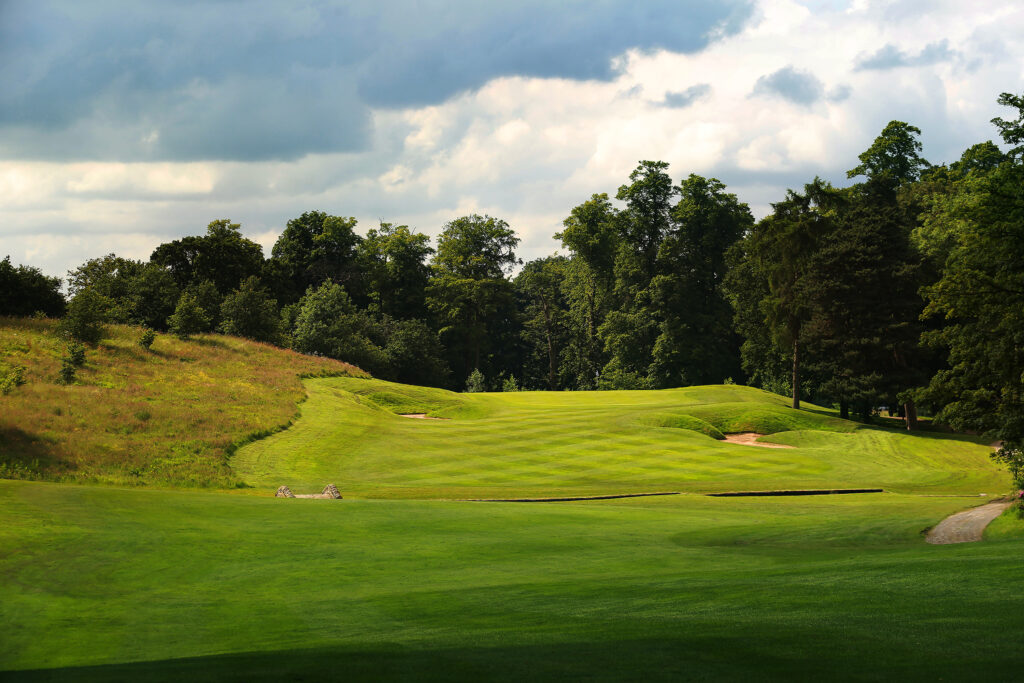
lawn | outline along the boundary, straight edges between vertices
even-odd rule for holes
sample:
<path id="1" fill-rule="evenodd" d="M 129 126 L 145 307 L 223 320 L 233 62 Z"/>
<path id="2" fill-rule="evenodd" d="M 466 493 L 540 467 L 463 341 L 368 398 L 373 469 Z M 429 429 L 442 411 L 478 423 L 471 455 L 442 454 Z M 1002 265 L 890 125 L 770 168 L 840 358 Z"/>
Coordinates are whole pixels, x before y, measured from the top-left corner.
<path id="1" fill-rule="evenodd" d="M 267 493 L 285 483 L 297 491 L 318 491 L 327 483 L 336 483 L 345 495 L 378 498 L 469 498 L 577 495 L 663 491 L 701 492 L 801 488 L 880 488 L 898 493 L 1001 494 L 1008 488 L 1007 474 L 988 457 L 992 449 L 975 439 L 928 432 L 909 433 L 894 427 L 857 425 L 814 406 L 795 412 L 783 397 L 744 386 L 710 386 L 650 391 L 461 394 L 359 378 L 305 379 L 309 398 L 301 407 L 301 416 L 290 429 L 245 446 L 231 460 L 239 478 Z M 796 448 L 772 449 L 724 443 L 720 433 L 748 431 L 770 434 L 768 440 Z M 397 413 L 423 413 L 451 419 L 421 420 L 402 417 Z"/>
<path id="2" fill-rule="evenodd" d="M 7 481 L 0 483 L 0 667 L 10 680 L 310 680 L 337 677 L 355 680 L 624 680 L 749 679 L 974 680 L 1013 677 L 1024 632 L 1024 592 L 1019 570 L 1024 530 L 1011 518 L 998 519 L 989 542 L 935 547 L 922 542 L 922 530 L 971 501 L 892 494 L 806 498 L 723 499 L 694 495 L 584 503 L 503 504 L 432 501 L 295 501 L 226 493 L 122 489 Z"/>

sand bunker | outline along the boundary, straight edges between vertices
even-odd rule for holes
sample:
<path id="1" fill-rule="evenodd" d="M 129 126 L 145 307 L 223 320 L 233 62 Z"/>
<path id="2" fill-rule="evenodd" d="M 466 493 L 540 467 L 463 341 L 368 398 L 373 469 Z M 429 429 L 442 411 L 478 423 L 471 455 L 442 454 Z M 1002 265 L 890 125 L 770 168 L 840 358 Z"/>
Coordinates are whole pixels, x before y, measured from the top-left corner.
<path id="1" fill-rule="evenodd" d="M 744 445 L 755 446 L 770 448 L 794 448 L 793 446 L 781 444 L 762 442 L 757 441 L 758 438 L 765 435 L 754 432 L 745 432 L 741 433 L 725 434 L 725 441 L 731 443 Z"/>
<path id="2" fill-rule="evenodd" d="M 431 417 L 424 413 L 425 414 L 399 414 L 399 416 L 409 418 L 419 419 L 436 420 L 443 420 L 448 418 Z"/>

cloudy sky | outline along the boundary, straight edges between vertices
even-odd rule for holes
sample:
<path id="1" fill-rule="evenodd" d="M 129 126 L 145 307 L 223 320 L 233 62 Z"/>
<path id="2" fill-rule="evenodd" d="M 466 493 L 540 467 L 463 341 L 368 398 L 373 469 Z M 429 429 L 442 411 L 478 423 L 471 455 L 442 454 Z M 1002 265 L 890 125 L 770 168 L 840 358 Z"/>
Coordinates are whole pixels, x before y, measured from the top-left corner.
<path id="1" fill-rule="evenodd" d="M 838 184 L 889 119 L 905 120 L 923 129 L 924 156 L 934 163 L 952 160 L 967 146 L 997 136 L 988 119 L 1008 113 L 994 103 L 1001 91 L 1024 92 L 1024 12 L 1015 0 L 514 0 L 350 0 L 346 2 L 187 2 L 0 0 L 0 254 L 60 276 L 88 258 L 110 253 L 145 259 L 159 242 L 203 232 L 211 219 L 231 218 L 268 250 L 288 219 L 311 209 L 358 218 L 363 232 L 381 220 L 403 223 L 434 236 L 448 219 L 473 212 L 502 216 L 520 233 L 523 258 L 543 256 L 559 248 L 552 236 L 571 207 L 598 191 L 613 194 L 641 158 L 665 160 L 677 181 L 690 173 L 717 176 L 761 217 L 785 191 L 820 175 Z"/>

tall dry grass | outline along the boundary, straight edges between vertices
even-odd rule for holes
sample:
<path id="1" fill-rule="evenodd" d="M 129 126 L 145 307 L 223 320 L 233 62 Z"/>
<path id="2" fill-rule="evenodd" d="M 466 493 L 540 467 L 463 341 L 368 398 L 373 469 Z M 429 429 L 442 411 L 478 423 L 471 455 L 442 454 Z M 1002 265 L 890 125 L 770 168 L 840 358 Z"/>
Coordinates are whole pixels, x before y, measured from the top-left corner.
<path id="1" fill-rule="evenodd" d="M 109 326 L 110 337 L 86 352 L 86 362 L 70 386 L 56 383 L 67 344 L 57 333 L 55 320 L 0 317 L 0 374 L 23 366 L 25 383 L 0 396 L 0 477 L 120 484 L 144 484 L 186 486 L 235 486 L 228 458 L 239 444 L 289 425 L 305 395 L 300 379 L 304 376 L 367 376 L 362 370 L 342 362 L 308 356 L 243 339 L 207 334 L 186 341 L 161 333 L 148 351 L 137 344 L 143 330 L 128 326 Z"/>

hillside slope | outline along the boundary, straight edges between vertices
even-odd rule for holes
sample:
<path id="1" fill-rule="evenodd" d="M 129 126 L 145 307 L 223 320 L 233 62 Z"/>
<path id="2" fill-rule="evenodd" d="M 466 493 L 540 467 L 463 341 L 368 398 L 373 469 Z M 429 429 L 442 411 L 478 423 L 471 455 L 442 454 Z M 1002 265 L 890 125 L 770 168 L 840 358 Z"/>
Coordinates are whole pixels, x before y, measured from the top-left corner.
<path id="1" fill-rule="evenodd" d="M 56 321 L 0 317 L 0 371 L 22 366 L 27 383 L 0 397 L 0 478 L 23 478 L 102 483 L 213 486 L 233 485 L 237 481 L 227 463 L 232 446 L 256 434 L 266 434 L 289 423 L 306 394 L 299 376 L 366 375 L 356 367 L 341 362 L 302 355 L 268 345 L 217 335 L 203 335 L 185 342 L 169 335 L 158 335 L 150 351 L 137 345 L 142 330 L 126 326 L 110 326 L 111 336 L 95 348 L 87 348 L 85 366 L 79 369 L 74 385 L 64 386 L 56 382 L 66 344 L 56 333 Z"/>
<path id="2" fill-rule="evenodd" d="M 281 484 L 313 492 L 329 482 L 356 496 L 408 498 L 533 497 L 663 491 L 708 492 L 743 489 L 834 488 L 880 487 L 893 491 L 971 494 L 1003 492 L 1008 484 L 1006 473 L 989 460 L 989 448 L 969 438 L 857 425 L 811 405 L 799 412 L 787 407 L 785 398 L 746 386 L 702 386 L 656 391 L 576 392 L 535 392 L 460 394 L 369 379 L 306 379 L 310 399 L 301 407 L 302 417 L 288 430 L 243 447 L 232 459 L 232 465 L 245 482 L 271 491 Z M 752 432 L 772 435 L 767 440 L 794 448 L 772 449 L 725 443 L 721 433 Z M 438 420 L 408 419 L 399 413 L 426 413 Z"/>

